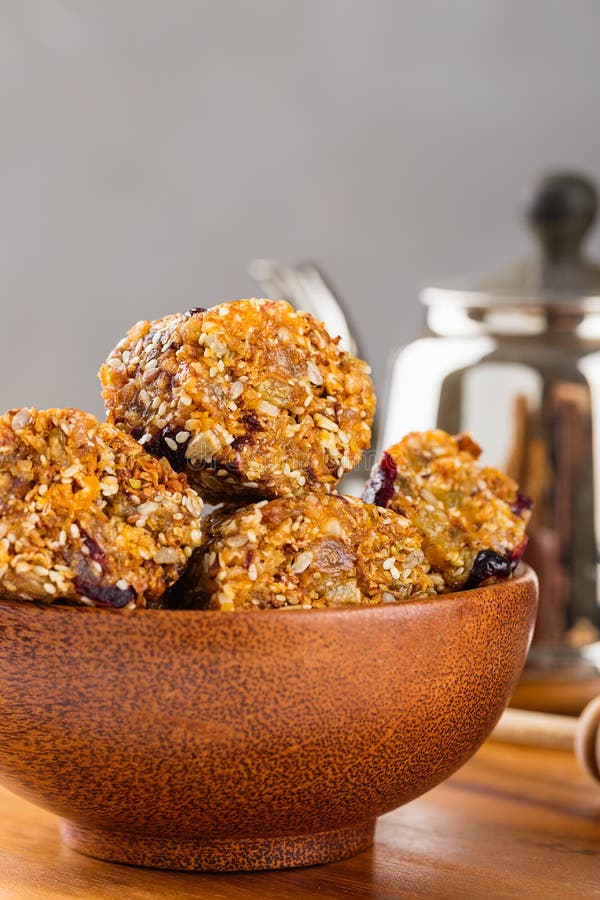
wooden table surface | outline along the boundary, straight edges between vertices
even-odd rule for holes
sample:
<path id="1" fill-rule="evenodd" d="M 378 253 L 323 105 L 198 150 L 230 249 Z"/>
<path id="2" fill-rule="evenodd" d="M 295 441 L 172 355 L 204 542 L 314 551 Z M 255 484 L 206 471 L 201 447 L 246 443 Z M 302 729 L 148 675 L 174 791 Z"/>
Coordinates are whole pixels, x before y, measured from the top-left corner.
<path id="1" fill-rule="evenodd" d="M 460 772 L 425 796 L 380 819 L 374 848 L 352 859 L 332 865 L 287 871 L 220 875 L 174 873 L 120 866 L 87 858 L 60 845 L 55 818 L 0 788 L 0 898 L 120 898 L 125 899 L 157 897 L 251 898 L 354 897 L 419 897 L 442 898 L 515 897 L 533 899 L 600 897 L 600 789 L 578 772 L 574 759 L 566 752 L 522 748 L 488 742 Z"/>

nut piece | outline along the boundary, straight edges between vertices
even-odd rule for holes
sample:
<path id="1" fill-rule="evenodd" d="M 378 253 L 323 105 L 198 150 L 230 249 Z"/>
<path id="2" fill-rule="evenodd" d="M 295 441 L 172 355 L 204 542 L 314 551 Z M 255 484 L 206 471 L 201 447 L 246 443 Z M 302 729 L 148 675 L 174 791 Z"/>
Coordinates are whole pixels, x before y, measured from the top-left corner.
<path id="1" fill-rule="evenodd" d="M 151 458 L 132 438 L 108 424 L 100 424 L 93 416 L 75 409 L 25 410 L 11 410 L 0 418 L 0 593 L 18 598 L 48 601 L 67 600 L 88 605 L 118 607 L 157 605 L 166 589 L 180 576 L 193 550 L 201 541 L 200 521 L 201 501 L 182 476 L 175 474 L 168 463 Z"/>
<path id="2" fill-rule="evenodd" d="M 155 456 L 165 456 L 177 471 L 185 471 L 191 483 L 211 502 L 243 497 L 248 498 L 297 495 L 314 490 L 331 491 L 345 472 L 354 467 L 369 444 L 375 401 L 368 365 L 339 348 L 339 338 L 331 338 L 320 323 L 307 313 L 295 311 L 287 302 L 254 299 L 234 301 L 214 308 L 167 316 L 155 322 L 139 322 L 117 346 L 100 372 L 109 421 L 130 434 Z"/>
<path id="3" fill-rule="evenodd" d="M 348 605 L 375 605 L 434 595 L 435 589 L 421 546 L 421 538 L 405 518 L 364 503 L 357 498 L 335 495 L 307 494 L 301 497 L 289 497 L 256 504 L 230 512 L 216 511 L 206 519 L 205 538 L 192 558 L 188 569 L 171 593 L 169 605 L 226 610 L 277 608 L 313 608 Z"/>
<path id="4" fill-rule="evenodd" d="M 441 592 L 474 587 L 484 582 L 509 575 L 516 567 L 526 545 L 525 530 L 531 515 L 531 501 L 521 493 L 513 480 L 496 469 L 476 464 L 482 449 L 467 435 L 451 436 L 440 429 L 408 435 L 386 451 L 373 469 L 362 499 L 391 509 L 406 516 L 423 537 L 423 548 Z"/>

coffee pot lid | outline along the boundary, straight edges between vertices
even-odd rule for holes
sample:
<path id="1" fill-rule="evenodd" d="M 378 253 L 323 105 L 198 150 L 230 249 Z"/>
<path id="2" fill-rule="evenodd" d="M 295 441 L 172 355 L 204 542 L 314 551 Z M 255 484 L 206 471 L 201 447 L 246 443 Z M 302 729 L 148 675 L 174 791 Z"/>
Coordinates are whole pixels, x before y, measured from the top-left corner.
<path id="1" fill-rule="evenodd" d="M 591 179 L 577 172 L 559 171 L 546 174 L 537 183 L 526 205 L 524 219 L 536 242 L 536 252 L 530 259 L 487 278 L 472 278 L 469 282 L 438 284 L 423 290 L 423 301 L 428 305 L 439 302 L 449 295 L 462 294 L 463 303 L 471 293 L 479 302 L 486 301 L 485 305 L 509 301 L 513 302 L 562 303 L 569 299 L 600 298 L 600 265 L 586 256 L 583 247 L 596 218 L 598 203 L 597 187 Z"/>

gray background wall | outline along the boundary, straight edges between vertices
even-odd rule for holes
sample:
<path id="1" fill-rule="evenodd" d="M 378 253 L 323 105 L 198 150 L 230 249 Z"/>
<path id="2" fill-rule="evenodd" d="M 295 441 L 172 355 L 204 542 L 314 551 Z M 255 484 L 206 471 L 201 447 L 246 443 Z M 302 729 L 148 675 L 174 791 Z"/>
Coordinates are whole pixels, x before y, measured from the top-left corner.
<path id="1" fill-rule="evenodd" d="M 78 405 L 98 413 L 102 410 L 95 375 L 99 363 L 132 321 L 256 292 L 245 270 L 252 257 L 268 255 L 291 261 L 312 256 L 325 268 L 349 304 L 381 387 L 385 358 L 394 344 L 412 337 L 421 323 L 416 287 L 433 274 L 495 268 L 527 251 L 517 212 L 526 185 L 540 169 L 574 165 L 600 177 L 600 4 L 592 0 L 265 0 L 0 0 L 0 280 L 1 286 L 0 405 Z"/>

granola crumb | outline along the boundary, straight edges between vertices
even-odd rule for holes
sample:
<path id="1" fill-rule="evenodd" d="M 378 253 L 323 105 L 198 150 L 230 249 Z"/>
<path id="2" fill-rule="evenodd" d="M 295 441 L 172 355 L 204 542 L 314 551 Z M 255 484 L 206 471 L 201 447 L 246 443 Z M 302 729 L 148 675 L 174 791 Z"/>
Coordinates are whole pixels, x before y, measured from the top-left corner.
<path id="1" fill-rule="evenodd" d="M 513 480 L 496 469 L 478 464 L 481 450 L 469 435 L 452 436 L 441 430 L 409 433 L 401 441 L 384 452 L 373 470 L 363 493 L 363 499 L 404 515 L 422 536 L 424 551 L 436 580 L 437 591 L 445 592 L 474 587 L 489 580 L 507 576 L 515 569 L 526 545 L 525 530 L 531 514 L 531 502 L 521 493 Z M 386 560 L 390 572 L 393 564 Z"/>
<path id="2" fill-rule="evenodd" d="M 109 422 L 134 436 L 152 455 L 166 457 L 176 471 L 182 471 L 209 502 L 303 494 L 308 490 L 331 491 L 345 472 L 353 468 L 369 445 L 375 404 L 373 387 L 366 364 L 340 349 L 338 339 L 329 337 L 322 324 L 307 313 L 297 312 L 287 302 L 253 299 L 230 302 L 206 311 L 172 315 L 156 321 L 137 323 L 111 354 L 100 372 Z"/>
<path id="3" fill-rule="evenodd" d="M 172 593 L 171 605 L 183 607 L 217 609 L 224 611 L 299 608 L 307 609 L 351 605 L 376 605 L 435 595 L 435 589 L 421 545 L 421 537 L 403 517 L 366 504 L 357 498 L 337 495 L 308 494 L 301 497 L 285 497 L 235 510 L 217 510 L 207 517 L 203 542 L 193 556 L 190 566 Z M 332 534 L 332 522 L 338 523 Z"/>
<path id="4" fill-rule="evenodd" d="M 98 422 L 93 416 L 75 409 L 11 410 L 0 418 L 0 592 L 9 597 L 50 602 L 65 600 L 90 606 L 137 607 L 157 605 L 164 591 L 181 575 L 189 555 L 201 540 L 201 502 L 184 477 L 147 454 L 137 442 L 109 424 Z"/>

